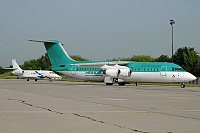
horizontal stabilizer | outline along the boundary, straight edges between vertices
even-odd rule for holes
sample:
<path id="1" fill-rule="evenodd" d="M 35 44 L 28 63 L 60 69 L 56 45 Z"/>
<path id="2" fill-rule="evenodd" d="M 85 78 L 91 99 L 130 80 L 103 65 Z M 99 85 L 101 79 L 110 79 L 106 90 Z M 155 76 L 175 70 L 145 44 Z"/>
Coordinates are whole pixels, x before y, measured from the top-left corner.
<path id="1" fill-rule="evenodd" d="M 7 67 L 3 68 L 3 69 L 12 70 L 19 69 L 17 68 L 5 68 Z"/>
<path id="2" fill-rule="evenodd" d="M 52 40 L 47 41 L 39 40 L 27 40 L 30 41 L 35 42 L 48 43 L 54 43 L 55 44 L 59 42 Z"/>
<path id="3" fill-rule="evenodd" d="M 17 65 L 16 59 L 12 59 L 12 64 L 13 68 L 3 68 L 6 69 L 12 70 L 21 69 L 18 64 Z"/>

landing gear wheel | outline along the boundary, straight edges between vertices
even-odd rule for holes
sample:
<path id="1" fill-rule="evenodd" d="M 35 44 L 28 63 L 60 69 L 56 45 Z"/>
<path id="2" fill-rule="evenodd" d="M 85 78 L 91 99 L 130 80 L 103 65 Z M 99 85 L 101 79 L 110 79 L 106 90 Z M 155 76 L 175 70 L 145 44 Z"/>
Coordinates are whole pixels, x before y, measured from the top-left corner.
<path id="1" fill-rule="evenodd" d="M 124 86 L 125 84 L 125 82 L 118 82 L 119 87 L 120 86 Z"/>
<path id="2" fill-rule="evenodd" d="M 37 78 L 34 80 L 37 81 Z"/>
<path id="3" fill-rule="evenodd" d="M 106 83 L 106 85 L 110 85 L 109 86 L 113 85 L 113 83 Z"/>
<path id="4" fill-rule="evenodd" d="M 26 80 L 29 81 L 29 79 Z"/>
<path id="5" fill-rule="evenodd" d="M 181 83 L 181 88 L 185 88 L 185 84 L 183 83 Z"/>

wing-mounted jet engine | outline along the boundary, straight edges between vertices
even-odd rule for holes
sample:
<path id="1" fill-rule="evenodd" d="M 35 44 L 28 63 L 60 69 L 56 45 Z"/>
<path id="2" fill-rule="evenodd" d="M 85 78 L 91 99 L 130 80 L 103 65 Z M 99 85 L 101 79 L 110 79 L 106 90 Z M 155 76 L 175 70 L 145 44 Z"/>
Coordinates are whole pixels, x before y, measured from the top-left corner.
<path id="1" fill-rule="evenodd" d="M 106 75 L 111 77 L 114 78 L 118 78 L 121 72 L 118 68 L 111 68 L 113 69 L 109 69 L 105 71 L 105 73 Z"/>
<path id="2" fill-rule="evenodd" d="M 119 76 L 126 77 L 130 77 L 132 72 L 133 71 L 129 68 L 124 66 L 117 65 L 117 63 L 114 67 L 118 68 L 120 71 L 120 72 Z"/>
<path id="3" fill-rule="evenodd" d="M 107 85 L 112 85 L 114 82 L 118 82 L 118 78 L 121 76 L 122 77 L 130 77 L 132 72 L 132 70 L 127 67 L 118 65 L 118 64 L 111 66 L 110 66 L 106 64 L 107 65 L 102 66 L 101 68 L 107 71 L 105 71 L 106 76 L 104 80 L 104 81 L 106 84 Z"/>

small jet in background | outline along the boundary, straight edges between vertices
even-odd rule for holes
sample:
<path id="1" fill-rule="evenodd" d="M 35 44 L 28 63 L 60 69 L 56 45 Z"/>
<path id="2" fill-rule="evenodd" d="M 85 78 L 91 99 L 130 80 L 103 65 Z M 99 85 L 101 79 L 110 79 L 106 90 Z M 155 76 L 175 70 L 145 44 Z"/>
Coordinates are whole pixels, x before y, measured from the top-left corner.
<path id="1" fill-rule="evenodd" d="M 22 70 L 17 63 L 15 59 L 12 59 L 12 64 L 13 68 L 3 68 L 6 69 L 11 69 L 13 70 L 12 73 L 17 76 L 20 77 L 28 78 L 27 79 L 28 82 L 30 78 L 35 78 L 35 80 L 36 82 L 38 78 L 48 78 L 51 83 L 53 77 L 54 78 L 60 78 L 60 76 L 56 74 L 52 71 L 42 70 Z"/>

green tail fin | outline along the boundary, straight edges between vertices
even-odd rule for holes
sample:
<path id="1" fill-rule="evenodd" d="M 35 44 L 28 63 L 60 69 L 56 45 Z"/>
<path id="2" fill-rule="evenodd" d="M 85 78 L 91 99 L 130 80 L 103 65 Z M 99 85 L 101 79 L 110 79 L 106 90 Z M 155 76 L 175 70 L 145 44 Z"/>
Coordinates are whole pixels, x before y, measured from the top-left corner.
<path id="1" fill-rule="evenodd" d="M 34 40 L 30 40 L 28 41 L 39 42 L 43 42 L 44 44 L 49 58 L 52 66 L 52 69 L 60 68 L 61 67 L 66 67 L 64 66 L 69 65 L 75 63 L 76 61 L 71 58 L 67 53 L 61 43 L 57 40 L 41 41 Z"/>

